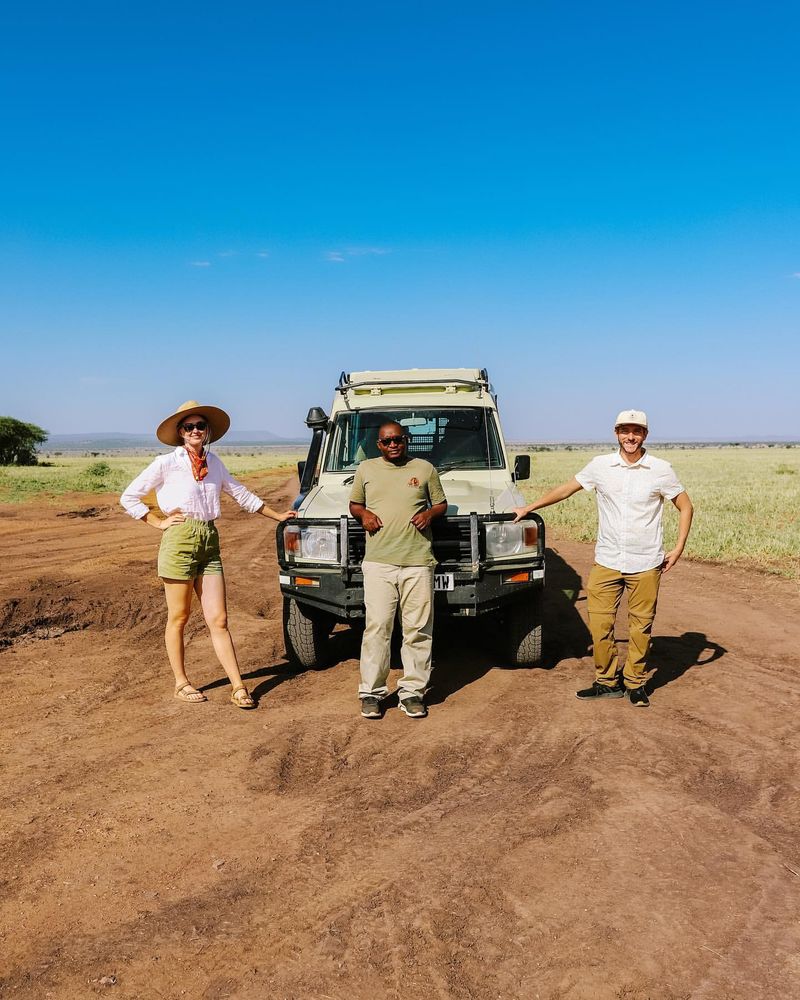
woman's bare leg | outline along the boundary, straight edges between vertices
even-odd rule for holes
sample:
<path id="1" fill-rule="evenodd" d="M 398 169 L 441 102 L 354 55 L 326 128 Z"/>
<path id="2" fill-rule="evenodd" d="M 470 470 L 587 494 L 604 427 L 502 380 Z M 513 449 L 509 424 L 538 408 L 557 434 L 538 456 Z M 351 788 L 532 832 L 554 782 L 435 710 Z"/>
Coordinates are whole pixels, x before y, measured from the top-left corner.
<path id="1" fill-rule="evenodd" d="M 167 580 L 163 580 L 168 613 L 168 617 L 165 633 L 165 642 L 169 661 L 174 673 L 176 689 L 189 683 L 185 670 L 184 649 L 184 630 L 189 618 L 195 581 Z M 194 693 L 184 690 L 183 699 L 201 701 L 206 699 L 199 691 Z"/>
<path id="2" fill-rule="evenodd" d="M 223 574 L 210 574 L 198 576 L 194 582 L 194 588 L 200 600 L 204 617 L 209 630 L 214 649 L 220 663 L 234 688 L 240 687 L 242 682 L 234 645 L 228 628 L 225 580 Z"/>

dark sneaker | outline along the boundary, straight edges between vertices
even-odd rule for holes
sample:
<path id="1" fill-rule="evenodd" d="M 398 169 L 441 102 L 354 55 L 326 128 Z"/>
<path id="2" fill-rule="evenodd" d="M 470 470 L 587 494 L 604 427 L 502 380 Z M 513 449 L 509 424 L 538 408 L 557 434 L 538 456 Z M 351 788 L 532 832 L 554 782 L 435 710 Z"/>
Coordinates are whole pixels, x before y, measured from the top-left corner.
<path id="1" fill-rule="evenodd" d="M 399 707 L 405 714 L 411 718 L 424 718 L 427 714 L 427 710 L 421 697 L 413 696 L 400 700 Z"/>
<path id="2" fill-rule="evenodd" d="M 585 700 L 601 698 L 620 698 L 624 697 L 624 689 L 618 684 L 610 686 L 599 683 L 595 681 L 591 687 L 577 691 L 575 696 L 581 700 Z"/>
<path id="3" fill-rule="evenodd" d="M 642 687 L 628 690 L 630 704 L 637 707 L 648 707 L 650 703 L 647 695 L 643 686 Z"/>
<path id="4" fill-rule="evenodd" d="M 379 699 L 376 697 L 369 696 L 361 699 L 361 715 L 366 718 L 373 719 L 380 719 L 382 713 Z"/>

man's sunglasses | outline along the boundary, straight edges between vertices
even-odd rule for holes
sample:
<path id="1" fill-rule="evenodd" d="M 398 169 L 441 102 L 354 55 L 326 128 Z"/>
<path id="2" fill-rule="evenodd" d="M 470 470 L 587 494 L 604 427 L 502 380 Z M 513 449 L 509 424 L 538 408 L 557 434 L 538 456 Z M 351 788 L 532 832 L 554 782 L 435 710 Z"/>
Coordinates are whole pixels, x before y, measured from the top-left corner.
<path id="1" fill-rule="evenodd" d="M 189 433 L 195 429 L 203 433 L 208 427 L 208 422 L 200 420 L 194 423 L 189 422 L 181 424 L 181 429 Z"/>
<path id="2" fill-rule="evenodd" d="M 385 437 L 379 439 L 379 443 L 385 446 L 388 446 L 392 444 L 400 444 L 407 440 L 407 435 L 394 435 Z"/>

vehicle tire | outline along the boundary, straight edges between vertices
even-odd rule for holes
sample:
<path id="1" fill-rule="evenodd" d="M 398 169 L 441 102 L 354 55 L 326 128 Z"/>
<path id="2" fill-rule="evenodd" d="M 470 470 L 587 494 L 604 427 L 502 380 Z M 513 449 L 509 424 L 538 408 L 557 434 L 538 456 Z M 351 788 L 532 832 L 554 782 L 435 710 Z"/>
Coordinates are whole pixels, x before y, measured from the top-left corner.
<path id="1" fill-rule="evenodd" d="M 509 606 L 504 613 L 507 648 L 507 654 L 512 666 L 521 667 L 539 667 L 542 662 L 542 591 L 535 591 L 524 599 Z"/>
<path id="2" fill-rule="evenodd" d="M 321 669 L 327 666 L 329 658 L 328 639 L 332 625 L 332 617 L 316 608 L 300 604 L 296 599 L 284 597 L 283 612 L 284 639 L 287 658 L 296 665 L 305 669 Z"/>

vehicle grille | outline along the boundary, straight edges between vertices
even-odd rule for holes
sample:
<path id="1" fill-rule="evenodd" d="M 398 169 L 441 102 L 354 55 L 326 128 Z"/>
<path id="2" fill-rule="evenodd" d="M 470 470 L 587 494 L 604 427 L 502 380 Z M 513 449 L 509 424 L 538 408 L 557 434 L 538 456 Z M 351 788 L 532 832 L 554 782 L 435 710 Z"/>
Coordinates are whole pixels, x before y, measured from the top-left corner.
<path id="1" fill-rule="evenodd" d="M 462 518 L 440 518 L 433 522 L 433 551 L 438 563 L 453 562 L 469 563 L 471 558 L 470 522 L 468 517 Z M 363 561 L 365 548 L 365 531 L 358 522 L 351 519 L 348 523 L 348 563 L 353 564 Z"/>

